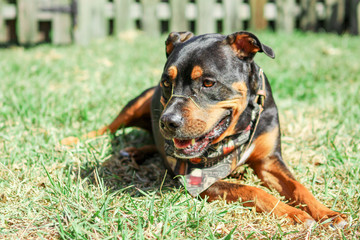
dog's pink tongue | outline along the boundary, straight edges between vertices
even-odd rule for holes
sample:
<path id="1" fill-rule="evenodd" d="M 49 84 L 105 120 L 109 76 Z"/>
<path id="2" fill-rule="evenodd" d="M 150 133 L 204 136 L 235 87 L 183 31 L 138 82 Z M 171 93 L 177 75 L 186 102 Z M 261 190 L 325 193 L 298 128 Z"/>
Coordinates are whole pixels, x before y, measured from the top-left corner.
<path id="1" fill-rule="evenodd" d="M 191 145 L 192 141 L 191 139 L 189 140 L 182 140 L 174 138 L 173 140 L 174 144 L 175 147 L 179 149 L 183 149 Z"/>

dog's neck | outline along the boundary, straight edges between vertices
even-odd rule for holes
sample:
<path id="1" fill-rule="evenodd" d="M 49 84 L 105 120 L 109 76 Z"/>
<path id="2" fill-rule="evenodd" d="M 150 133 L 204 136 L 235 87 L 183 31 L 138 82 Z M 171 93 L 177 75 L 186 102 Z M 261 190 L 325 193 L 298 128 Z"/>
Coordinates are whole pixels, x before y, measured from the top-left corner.
<path id="1" fill-rule="evenodd" d="M 263 80 L 261 79 L 260 78 L 260 73 L 261 69 L 255 62 L 251 62 L 251 70 L 249 74 L 249 78 L 248 87 L 249 91 L 248 92 L 249 96 L 248 98 L 248 102 L 247 106 L 243 112 L 240 116 L 238 121 L 236 127 L 235 126 L 236 131 L 240 131 L 246 129 L 246 128 L 249 124 L 251 121 L 251 114 L 255 107 L 255 100 L 257 96 L 257 94 L 258 88 L 260 84 L 258 83 Z"/>

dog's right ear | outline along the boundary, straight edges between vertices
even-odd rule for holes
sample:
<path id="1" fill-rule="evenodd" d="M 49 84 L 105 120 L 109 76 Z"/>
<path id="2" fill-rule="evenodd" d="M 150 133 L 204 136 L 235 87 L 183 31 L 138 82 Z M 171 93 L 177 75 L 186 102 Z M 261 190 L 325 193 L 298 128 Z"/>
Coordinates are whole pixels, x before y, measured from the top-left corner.
<path id="1" fill-rule="evenodd" d="M 195 35 L 191 32 L 171 32 L 168 37 L 165 43 L 166 45 L 166 57 L 168 57 L 170 55 L 174 48 L 176 44 L 185 42 L 186 41 L 193 37 Z"/>

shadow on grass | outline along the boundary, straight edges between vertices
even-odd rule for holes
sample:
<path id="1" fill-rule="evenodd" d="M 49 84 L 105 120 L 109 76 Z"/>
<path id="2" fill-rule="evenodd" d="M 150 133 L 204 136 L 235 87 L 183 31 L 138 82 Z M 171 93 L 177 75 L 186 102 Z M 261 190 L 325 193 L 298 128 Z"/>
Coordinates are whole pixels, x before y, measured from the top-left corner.
<path id="1" fill-rule="evenodd" d="M 137 130 L 133 130 L 127 134 L 123 132 L 113 138 L 111 142 L 112 148 L 108 158 L 103 162 L 99 162 L 95 157 L 95 161 L 91 161 L 85 162 L 81 167 L 80 177 L 83 179 L 87 178 L 91 184 L 97 185 L 102 184 L 112 192 L 120 190 L 129 194 L 132 196 L 137 196 L 144 195 L 140 192 L 155 191 L 161 189 L 162 192 L 167 191 L 180 186 L 179 181 L 173 178 L 169 172 L 167 171 L 159 154 L 157 154 L 147 159 L 140 166 L 128 156 L 124 155 L 121 150 L 127 147 L 140 147 L 140 146 L 153 143 L 152 142 L 151 136 L 143 131 Z"/>

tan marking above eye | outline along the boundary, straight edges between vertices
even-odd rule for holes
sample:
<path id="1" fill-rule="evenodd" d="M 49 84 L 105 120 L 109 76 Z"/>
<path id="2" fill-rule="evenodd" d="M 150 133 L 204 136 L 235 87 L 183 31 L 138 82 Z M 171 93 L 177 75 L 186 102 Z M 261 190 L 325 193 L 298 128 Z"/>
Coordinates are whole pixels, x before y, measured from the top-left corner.
<path id="1" fill-rule="evenodd" d="M 176 66 L 172 66 L 168 68 L 168 73 L 169 77 L 173 80 L 177 77 L 178 71 L 178 70 Z"/>
<path id="2" fill-rule="evenodd" d="M 192 71 L 191 76 L 192 79 L 194 80 L 202 76 L 203 74 L 203 69 L 199 66 L 195 66 Z"/>

